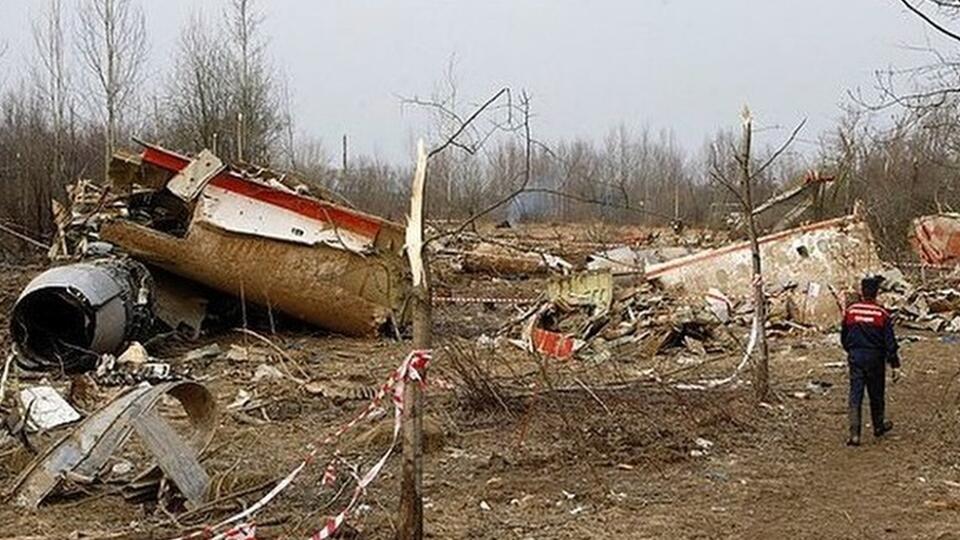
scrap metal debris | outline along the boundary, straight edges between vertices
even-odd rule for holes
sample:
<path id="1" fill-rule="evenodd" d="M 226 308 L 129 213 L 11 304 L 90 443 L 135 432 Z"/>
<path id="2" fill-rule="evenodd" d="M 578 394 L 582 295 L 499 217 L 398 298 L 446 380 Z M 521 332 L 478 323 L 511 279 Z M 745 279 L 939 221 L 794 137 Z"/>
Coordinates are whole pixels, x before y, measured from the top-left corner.
<path id="1" fill-rule="evenodd" d="M 19 395 L 22 408 L 26 413 L 26 421 L 25 428 L 31 432 L 48 430 L 80 420 L 80 414 L 53 388 L 49 386 L 35 386 L 22 389 Z"/>
<path id="2" fill-rule="evenodd" d="M 120 196 L 84 180 L 68 188 L 70 207 L 55 204 L 58 234 L 50 255 L 54 259 L 86 258 L 83 262 L 52 268 L 29 284 L 17 301 L 10 324 L 21 368 L 76 373 L 93 369 L 102 353 L 117 353 L 132 340 L 144 340 L 156 333 L 155 320 L 196 339 L 209 310 L 209 288 L 261 306 L 271 313 L 275 309 L 326 329 L 353 336 L 374 335 L 406 324 L 407 268 L 403 255 L 403 232 L 399 225 L 287 187 L 283 176 L 262 169 L 253 174 L 249 170 L 231 167 L 206 149 L 193 159 L 149 144 L 141 154 L 118 152 L 110 166 L 113 188 L 127 190 Z"/>
<path id="3" fill-rule="evenodd" d="M 482 242 L 473 250 L 463 254 L 462 268 L 464 272 L 489 274 L 503 276 L 530 276 L 547 274 L 552 271 L 562 272 L 571 269 L 572 265 L 563 259 L 549 253 L 519 250 L 499 244 Z"/>
<path id="4" fill-rule="evenodd" d="M 919 217 L 913 221 L 913 229 L 910 239 L 912 247 L 920 260 L 929 265 L 955 265 L 960 258 L 960 214 L 946 213 Z"/>
<path id="5" fill-rule="evenodd" d="M 106 405 L 82 421 L 73 431 L 51 446 L 24 469 L 16 480 L 12 491 L 14 504 L 34 509 L 69 477 L 95 480 L 105 474 L 110 458 L 134 432 L 156 460 L 156 464 L 147 466 L 140 478 L 158 476 L 158 470 L 171 479 L 188 501 L 196 505 L 206 498 L 209 478 L 198 461 L 198 455 L 211 442 L 217 422 L 216 406 L 212 395 L 203 385 L 193 382 L 171 382 L 153 386 L 143 385 L 129 388 Z M 191 427 L 185 438 L 160 416 L 155 407 L 167 395 L 179 400 Z"/>
<path id="6" fill-rule="evenodd" d="M 834 177 L 823 176 L 817 171 L 811 171 L 805 175 L 800 183 L 792 188 L 775 195 L 756 207 L 752 213 L 756 221 L 763 230 L 772 233 L 783 231 L 800 224 L 804 218 L 813 215 L 815 222 L 823 219 L 815 210 L 822 209 L 824 198 L 829 187 L 833 186 Z M 732 226 L 735 231 L 743 232 L 746 224 L 743 214 L 735 214 Z"/>
<path id="7" fill-rule="evenodd" d="M 119 357 L 109 354 L 102 355 L 97 365 L 94 375 L 96 383 L 101 386 L 113 386 L 132 385 L 147 382 L 153 384 L 182 379 L 181 375 L 175 372 L 169 363 L 153 359 L 139 342 L 133 341 Z"/>
<path id="8" fill-rule="evenodd" d="M 220 166 L 209 152 L 194 159 L 148 144 L 140 158 L 140 168 L 152 171 L 150 175 L 168 178 L 152 197 L 131 205 L 131 217 L 111 220 L 100 228 L 101 237 L 151 265 L 234 296 L 347 335 L 373 335 L 391 325 L 405 323 L 406 266 L 402 257 L 403 233 L 400 226 L 377 217 L 295 191 L 273 176 L 251 176 L 241 169 Z"/>
<path id="9" fill-rule="evenodd" d="M 909 328 L 937 332 L 943 332 L 960 333 L 960 291 L 953 288 L 940 288 L 931 290 L 911 288 L 902 293 L 892 291 L 884 293 L 884 296 L 895 309 L 898 321 L 902 325 Z"/>
<path id="10" fill-rule="evenodd" d="M 111 258 L 51 268 L 33 279 L 19 296 L 13 310 L 10 330 L 16 347 L 18 365 L 25 369 L 76 373 L 93 369 L 102 353 L 116 353 L 126 342 L 146 336 L 152 328 L 152 281 L 149 273 L 143 265 L 127 258 Z"/>
<path id="11" fill-rule="evenodd" d="M 612 357 L 645 357 L 670 349 L 682 351 L 688 361 L 700 362 L 709 355 L 743 349 L 744 338 L 749 345 L 757 331 L 752 304 L 753 286 L 748 242 L 739 242 L 703 251 L 694 245 L 611 248 L 586 257 L 587 269 L 604 268 L 610 287 L 591 289 L 609 294 L 602 301 L 566 302 L 559 284 L 569 288 L 583 287 L 587 273 L 547 282 L 546 301 L 514 324 L 523 339 L 512 341 L 522 347 L 550 357 L 565 359 L 574 357 L 598 363 Z M 836 326 L 849 296 L 863 276 L 883 271 L 870 230 L 856 210 L 853 215 L 815 223 L 765 236 L 760 239 L 768 307 L 766 329 L 774 336 Z M 797 188 L 772 199 L 766 209 L 802 198 L 808 210 L 831 179 L 817 177 Z M 611 275 L 637 274 L 643 282 L 614 292 Z M 620 277 L 621 286 L 628 285 L 627 277 Z M 587 307 L 605 306 L 592 313 Z"/>
<path id="12" fill-rule="evenodd" d="M 584 344 L 604 324 L 613 299 L 613 280 L 610 271 L 593 271 L 576 275 L 554 278 L 547 283 L 547 300 L 533 315 L 526 324 L 524 330 L 524 344 L 531 350 L 557 358 L 568 358 Z M 585 319 L 576 314 L 586 315 Z"/>
<path id="13" fill-rule="evenodd" d="M 798 323 L 827 327 L 837 323 L 843 310 L 842 291 L 855 288 L 862 276 L 883 271 L 869 227 L 858 215 L 853 215 L 813 224 L 759 238 L 768 291 L 785 294 L 796 307 L 795 315 Z M 704 295 L 714 289 L 731 298 L 749 298 L 753 288 L 750 267 L 750 243 L 742 242 L 647 267 L 646 277 L 668 286 L 682 288 L 687 294 Z"/>

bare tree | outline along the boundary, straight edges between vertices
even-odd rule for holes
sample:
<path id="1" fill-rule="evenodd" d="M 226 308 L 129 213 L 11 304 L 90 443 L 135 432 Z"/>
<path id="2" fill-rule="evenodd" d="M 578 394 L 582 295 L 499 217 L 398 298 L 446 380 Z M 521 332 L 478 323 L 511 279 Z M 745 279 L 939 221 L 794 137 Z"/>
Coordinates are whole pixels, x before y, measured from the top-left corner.
<path id="1" fill-rule="evenodd" d="M 4 40 L 0 40 L 0 67 L 2 67 L 3 61 L 8 51 L 8 43 Z M 5 71 L 7 70 L 0 70 L 0 90 L 2 90 L 5 85 L 6 78 Z"/>
<path id="2" fill-rule="evenodd" d="M 754 325 L 760 347 L 759 356 L 754 363 L 753 380 L 757 401 L 765 401 L 769 394 L 769 354 L 765 328 L 767 307 L 763 286 L 761 259 L 757 230 L 754 218 L 753 181 L 750 164 L 752 133 L 752 119 L 749 111 L 745 106 L 742 117 L 743 125 L 742 146 L 738 161 L 741 165 L 740 188 L 744 213 L 746 217 L 747 227 L 751 248 L 752 269 L 754 288 Z"/>
<path id="3" fill-rule="evenodd" d="M 196 152 L 205 148 L 218 152 L 226 150 L 226 155 L 232 155 L 233 130 L 231 119 L 232 75 L 228 51 L 216 31 L 195 14 L 180 34 L 174 70 L 167 86 L 166 108 L 169 112 L 164 118 L 165 143 L 186 150 Z"/>
<path id="4" fill-rule="evenodd" d="M 960 92 L 960 67 L 955 54 L 946 53 L 929 45 L 914 48 L 928 54 L 931 60 L 909 68 L 879 70 L 875 71 L 876 87 L 879 92 L 879 99 L 865 98 L 860 91 L 850 93 L 854 101 L 865 109 L 878 110 L 898 105 L 916 113 L 922 113 L 955 102 Z M 955 45 L 960 44 L 960 33 L 949 27 L 960 14 L 960 2 L 953 0 L 893 0 L 942 37 L 946 38 Z"/>
<path id="5" fill-rule="evenodd" d="M 120 125 L 135 95 L 143 73 L 143 65 L 147 52 L 145 21 L 142 11 L 130 0 L 83 0 L 78 13 L 78 47 L 80 56 L 91 78 L 96 100 L 94 107 L 102 118 L 104 133 L 105 171 L 115 147 Z"/>
<path id="6" fill-rule="evenodd" d="M 271 147 L 282 134 L 286 120 L 282 114 L 281 101 L 272 71 L 265 57 L 266 43 L 261 36 L 260 28 L 265 18 L 257 9 L 255 0 L 231 0 L 226 17 L 231 37 L 231 51 L 234 64 L 234 82 L 233 93 L 236 128 L 235 132 L 236 158 L 241 161 L 268 162 Z"/>
<path id="7" fill-rule="evenodd" d="M 60 183 L 65 182 L 65 159 L 64 138 L 67 128 L 67 112 L 70 108 L 69 91 L 70 76 L 66 62 L 66 51 L 62 0 L 50 0 L 47 12 L 41 21 L 34 24 L 33 34 L 38 60 L 34 65 L 33 75 L 36 89 L 46 103 L 53 137 L 54 173 L 56 180 Z"/>
<path id="8" fill-rule="evenodd" d="M 759 344 L 759 354 L 755 356 L 752 367 L 755 396 L 759 403 L 768 400 L 770 392 L 769 379 L 769 352 L 766 337 L 765 327 L 767 311 L 766 299 L 763 286 L 762 264 L 758 230 L 754 218 L 754 192 L 756 179 L 778 159 L 789 147 L 805 124 L 805 120 L 799 124 L 785 143 L 760 165 L 754 169 L 752 162 L 753 121 L 748 108 L 745 107 L 742 116 L 742 132 L 739 149 L 735 156 L 739 179 L 735 181 L 730 179 L 729 171 L 724 169 L 721 163 L 715 159 L 710 174 L 715 181 L 734 195 L 740 205 L 741 211 L 746 221 L 751 250 L 752 270 L 754 290 L 753 306 L 754 310 L 753 331 Z"/>

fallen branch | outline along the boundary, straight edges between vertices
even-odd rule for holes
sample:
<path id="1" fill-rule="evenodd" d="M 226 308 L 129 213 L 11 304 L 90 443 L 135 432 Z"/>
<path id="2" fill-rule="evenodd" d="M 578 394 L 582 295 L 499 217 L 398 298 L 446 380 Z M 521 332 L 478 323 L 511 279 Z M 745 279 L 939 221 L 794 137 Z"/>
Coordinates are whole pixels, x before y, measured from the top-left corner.
<path id="1" fill-rule="evenodd" d="M 574 378 L 574 381 L 579 385 L 600 405 L 605 411 L 609 416 L 613 413 L 611 411 L 607 406 L 596 394 L 595 392 L 578 378 Z"/>
<path id="2" fill-rule="evenodd" d="M 248 488 L 242 489 L 217 498 L 180 515 L 178 519 L 183 520 L 203 514 L 212 510 L 223 503 L 232 500 L 264 490 L 274 486 L 283 478 L 277 477 Z"/>
<path id="3" fill-rule="evenodd" d="M 294 359 L 285 351 L 268 338 L 254 331 L 244 328 L 234 328 L 235 331 L 251 336 L 266 344 L 278 353 L 281 357 L 281 366 L 288 378 L 301 385 L 305 384 L 309 378 L 309 375 L 305 373 L 296 360 Z M 298 378 L 291 374 L 283 361 L 283 358 L 295 365 L 300 373 L 305 379 Z"/>
<path id="4" fill-rule="evenodd" d="M 23 234 L 0 223 L 0 231 L 4 232 L 21 240 L 35 247 L 49 252 L 51 250 L 51 246 L 46 245 L 41 242 Z"/>

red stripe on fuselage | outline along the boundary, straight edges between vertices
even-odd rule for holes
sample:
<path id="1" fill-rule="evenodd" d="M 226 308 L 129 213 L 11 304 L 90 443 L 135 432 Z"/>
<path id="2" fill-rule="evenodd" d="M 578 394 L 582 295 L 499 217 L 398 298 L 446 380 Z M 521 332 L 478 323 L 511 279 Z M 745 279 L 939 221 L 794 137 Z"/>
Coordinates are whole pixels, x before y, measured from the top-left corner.
<path id="1" fill-rule="evenodd" d="M 232 171 L 224 170 L 211 180 L 210 184 L 231 192 L 289 210 L 309 218 L 335 225 L 372 239 L 379 233 L 381 225 L 379 221 L 327 202 L 301 196 L 247 180 Z M 170 151 L 147 145 L 142 157 L 143 161 L 175 173 L 180 171 L 190 163 L 190 159 Z"/>

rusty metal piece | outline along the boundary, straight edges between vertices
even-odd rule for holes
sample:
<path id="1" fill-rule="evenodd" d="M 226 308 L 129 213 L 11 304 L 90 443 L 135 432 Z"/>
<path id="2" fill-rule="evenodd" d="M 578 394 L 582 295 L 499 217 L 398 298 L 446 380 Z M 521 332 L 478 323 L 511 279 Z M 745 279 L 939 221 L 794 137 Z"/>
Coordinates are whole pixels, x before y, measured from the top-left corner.
<path id="1" fill-rule="evenodd" d="M 490 243 L 482 242 L 473 250 L 464 254 L 462 267 L 465 272 L 511 276 L 538 275 L 545 274 L 553 270 L 570 269 L 571 265 L 559 257 L 544 253 L 526 252 Z"/>
<path id="2" fill-rule="evenodd" d="M 163 191 L 176 193 L 185 216 L 174 227 L 147 226 L 132 219 L 117 219 L 101 226 L 101 237 L 146 263 L 207 286 L 347 335 L 368 336 L 405 322 L 404 304 L 409 288 L 403 256 L 403 231 L 398 224 L 289 189 L 279 178 L 255 176 L 223 165 L 212 153 L 204 152 L 194 160 L 153 145 L 146 145 L 139 162 L 144 171 L 165 171 L 168 177 Z M 173 310 L 182 312 L 181 306 L 172 305 Z"/>
<path id="3" fill-rule="evenodd" d="M 929 265 L 941 265 L 956 264 L 960 258 L 960 214 L 940 214 L 919 217 L 913 221 L 913 231 L 910 238 L 911 244 L 915 252 L 922 262 Z"/>
<path id="4" fill-rule="evenodd" d="M 186 481 L 187 474 L 196 474 L 196 456 L 211 442 L 217 422 L 216 408 L 213 396 L 205 387 L 195 382 L 171 382 L 153 386 L 143 385 L 131 388 L 81 422 L 75 430 L 50 447 L 21 472 L 12 489 L 13 501 L 19 506 L 35 508 L 60 485 L 66 475 L 95 478 L 102 472 L 111 455 L 121 447 L 135 428 L 159 462 L 159 466 L 178 486 L 191 502 L 197 503 L 206 496 L 205 474 Z M 187 443 L 178 437 L 169 437 L 170 426 L 159 426 L 163 421 L 152 411 L 165 394 L 178 400 L 186 412 L 191 427 Z M 154 465 L 150 465 L 140 477 L 153 475 Z"/>
<path id="5" fill-rule="evenodd" d="M 354 336 L 373 335 L 400 313 L 406 289 L 401 278 L 404 274 L 401 258 L 365 256 L 324 245 L 310 246 L 227 232 L 205 223 L 194 223 L 183 239 L 126 221 L 116 221 L 104 225 L 101 232 L 103 238 L 123 248 L 137 258 L 171 272 L 249 301 L 281 311 L 331 330 Z"/>

